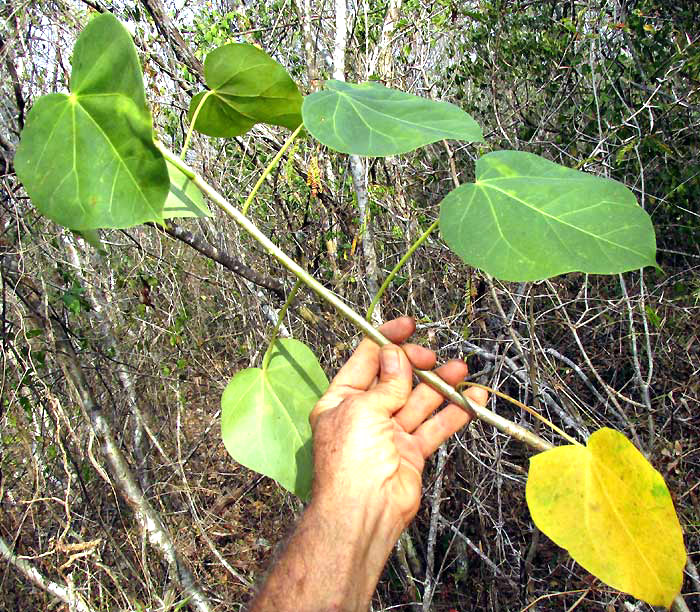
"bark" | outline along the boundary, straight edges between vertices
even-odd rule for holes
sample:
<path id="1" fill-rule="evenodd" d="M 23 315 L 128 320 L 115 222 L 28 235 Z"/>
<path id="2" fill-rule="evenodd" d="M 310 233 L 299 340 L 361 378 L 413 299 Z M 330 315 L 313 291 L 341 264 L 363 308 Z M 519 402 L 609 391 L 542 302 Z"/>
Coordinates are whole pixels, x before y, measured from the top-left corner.
<path id="1" fill-rule="evenodd" d="M 316 63 L 316 51 L 311 26 L 311 0 L 296 0 L 295 4 L 302 26 L 304 45 L 304 53 L 307 66 L 307 72 L 309 79 L 310 91 L 313 92 L 318 89 L 318 73 Z"/>
<path id="2" fill-rule="evenodd" d="M 0 157 L 2 160 L 2 166 L 0 169 L 3 175 L 14 173 L 14 168 L 13 161 L 15 153 L 15 146 L 10 142 L 0 133 Z"/>
<path id="3" fill-rule="evenodd" d="M 186 65 L 194 75 L 196 75 L 201 83 L 205 82 L 203 64 L 195 56 L 168 14 L 163 4 L 160 0 L 142 0 L 142 3 L 153 19 L 157 29 L 160 33 L 171 45 L 178 59 Z"/>
<path id="4" fill-rule="evenodd" d="M 45 576 L 33 565 L 25 559 L 18 557 L 12 549 L 7 544 L 4 539 L 0 538 L 0 556 L 14 567 L 28 580 L 36 586 L 62 601 L 70 608 L 67 609 L 77 612 L 95 612 L 95 609 L 87 604 L 80 595 L 76 593 L 71 589 L 64 585 L 49 579 Z"/>
<path id="5" fill-rule="evenodd" d="M 305 57 L 309 82 L 309 93 L 314 93 L 320 89 L 321 83 L 317 62 L 317 57 L 319 50 L 312 28 L 312 17 L 311 0 L 296 0 L 295 4 L 302 27 Z M 320 177 L 324 171 L 327 181 L 321 180 L 321 191 L 325 182 L 330 185 L 336 185 L 335 178 L 327 151 L 319 150 L 317 156 L 317 166 Z M 340 276 L 337 253 L 337 240 L 332 237 L 325 242 L 326 252 L 333 274 L 333 278 L 336 282 Z M 338 221 L 333 208 L 321 205 L 319 209 L 321 220 L 321 225 L 325 234 L 330 235 L 332 227 L 336 225 Z M 323 200 L 320 190 L 316 197 Z M 324 61 L 328 64 L 328 58 L 323 56 Z"/>
<path id="6" fill-rule="evenodd" d="M 235 258 L 231 257 L 228 253 L 217 248 L 201 237 L 168 220 L 164 226 L 151 225 L 163 230 L 169 235 L 187 244 L 202 254 L 223 266 L 225 268 L 239 275 L 254 284 L 272 291 L 283 300 L 284 298 L 284 284 L 279 280 L 262 274 L 254 270 Z"/>
<path id="7" fill-rule="evenodd" d="M 388 4 L 384 22 L 382 29 L 380 40 L 369 62 L 368 70 L 368 74 L 372 74 L 376 71 L 380 79 L 384 81 L 388 87 L 393 85 L 393 59 L 394 55 L 391 45 L 394 32 L 399 19 L 402 5 L 402 0 L 390 0 Z"/>
<path id="8" fill-rule="evenodd" d="M 14 94 L 17 111 L 16 117 L 18 126 L 21 131 L 24 128 L 25 102 L 19 78 L 14 61 L 14 54 L 12 50 L 6 43 L 4 37 L 0 36 L 0 57 L 5 56 L 5 65 L 10 75 Z"/>
<path id="9" fill-rule="evenodd" d="M 83 269 L 83 261 L 72 239 L 64 234 L 63 239 L 78 277 L 87 289 L 86 294 L 91 306 L 91 314 L 101 334 L 103 343 L 113 351 L 116 365 L 116 374 L 126 398 L 129 410 L 134 422 L 132 438 L 134 456 L 137 464 L 136 469 L 142 490 L 147 490 L 152 486 L 147 471 L 147 453 L 144 424 L 144 419 L 140 404 L 130 372 L 124 364 L 125 360 L 121 354 L 121 350 L 114 333 L 114 317 L 105 295 L 100 293 L 89 281 Z"/>
<path id="10" fill-rule="evenodd" d="M 361 223 L 361 241 L 363 254 L 365 261 L 367 290 L 372 298 L 378 291 L 378 268 L 373 236 L 373 225 L 370 215 L 365 168 L 361 158 L 356 155 L 350 155 L 350 166 L 353 179 Z M 347 19 L 346 0 L 336 0 L 336 30 L 333 57 L 333 78 L 340 81 L 345 81 L 345 59 L 347 40 Z M 378 302 L 372 314 L 372 323 L 379 325 L 383 320 L 381 306 Z"/>
<path id="11" fill-rule="evenodd" d="M 443 478 L 444 470 L 447 459 L 447 449 L 445 443 L 438 450 L 435 485 L 431 494 L 431 509 L 426 556 L 427 555 L 424 594 L 422 604 L 422 612 L 429 612 L 432 608 L 432 603 L 438 579 L 435 575 L 434 568 L 436 542 L 438 531 L 438 523 L 440 515 L 440 508 L 443 486 Z"/>

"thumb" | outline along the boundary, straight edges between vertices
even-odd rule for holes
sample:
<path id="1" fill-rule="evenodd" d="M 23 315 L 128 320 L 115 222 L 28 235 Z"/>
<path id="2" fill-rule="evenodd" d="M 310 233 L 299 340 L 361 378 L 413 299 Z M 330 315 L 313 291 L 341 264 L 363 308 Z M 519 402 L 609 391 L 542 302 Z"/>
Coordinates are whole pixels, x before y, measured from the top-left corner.
<path id="1" fill-rule="evenodd" d="M 367 406 L 374 410 L 390 416 L 405 405 L 412 390 L 412 371 L 410 362 L 402 349 L 394 344 L 389 344 L 380 348 L 379 357 L 380 369 L 378 382 L 373 388 L 366 392 L 365 401 Z"/>

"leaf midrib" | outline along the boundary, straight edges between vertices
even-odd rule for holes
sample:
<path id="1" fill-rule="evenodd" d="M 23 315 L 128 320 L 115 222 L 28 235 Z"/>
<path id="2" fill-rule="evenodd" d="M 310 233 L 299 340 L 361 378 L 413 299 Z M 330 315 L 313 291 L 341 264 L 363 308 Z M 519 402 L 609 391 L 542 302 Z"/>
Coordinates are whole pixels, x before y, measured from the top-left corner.
<path id="1" fill-rule="evenodd" d="M 124 162 L 122 157 L 118 152 L 111 140 L 101 126 L 91 114 L 87 108 L 80 104 L 80 100 L 81 96 L 77 96 L 77 101 L 76 106 L 80 106 L 84 113 L 88 117 L 107 143 L 108 143 L 119 163 L 131 181 L 136 187 L 137 191 L 150 210 L 158 217 L 158 211 L 152 205 L 146 196 L 138 182 L 129 168 Z M 118 97 L 123 97 L 127 100 L 132 101 L 129 97 L 119 93 L 101 95 L 112 95 Z M 110 193 L 109 209 L 112 210 L 113 201 L 113 197 Z M 73 133 L 74 143 L 76 139 L 75 133 L 77 132 L 77 128 L 74 128 Z M 137 109 L 141 112 L 141 109 Z"/>
<path id="2" fill-rule="evenodd" d="M 509 198 L 518 202 L 535 212 L 558 223 L 599 241 L 605 242 L 612 246 L 626 250 L 638 256 L 643 259 L 648 259 L 644 253 L 622 244 L 617 243 L 598 235 L 592 233 L 565 221 L 557 217 L 539 209 L 520 198 L 494 185 L 488 185 L 484 186 L 485 181 L 479 181 L 473 183 L 478 187 L 484 189 L 489 188 L 501 193 Z M 517 177 L 520 178 L 530 178 L 528 177 Z M 600 202 L 605 202 L 608 200 L 603 200 Z"/>
<path id="3" fill-rule="evenodd" d="M 609 495 L 607 489 L 594 468 L 594 464 L 595 458 L 589 448 L 588 468 L 588 472 L 594 477 L 599 488 L 602 492 L 617 521 L 621 526 L 628 539 L 630 540 L 638 555 L 643 560 L 649 571 L 655 578 L 661 590 L 664 590 L 664 585 L 655 569 L 648 560 L 640 546 L 637 543 L 636 539 L 629 529 L 626 522 Z M 617 474 L 611 470 L 604 464 L 599 461 L 596 464 L 601 468 L 606 470 L 617 479 Z"/>
<path id="4" fill-rule="evenodd" d="M 277 404 L 282 408 L 282 412 L 290 423 L 301 445 L 303 439 L 295 421 L 292 418 L 284 403 L 275 390 L 270 378 L 269 373 L 271 369 L 283 370 L 288 368 L 282 364 L 279 366 L 270 368 L 269 364 L 264 368 L 259 368 L 260 375 L 264 382 L 263 389 L 266 385 L 270 390 L 270 394 L 275 398 Z M 263 392 L 263 398 L 264 396 L 264 390 Z"/>
<path id="5" fill-rule="evenodd" d="M 428 126 L 422 123 L 411 122 L 401 118 L 396 117 L 376 109 L 361 101 L 354 98 L 348 94 L 337 90 L 332 90 L 340 97 L 346 98 L 349 104 L 366 125 L 370 131 L 374 131 L 390 138 L 395 139 L 395 137 L 387 135 L 386 133 L 368 125 L 362 116 L 360 109 L 356 107 L 354 102 L 374 113 L 393 121 L 405 124 L 409 126 L 418 127 L 423 130 L 437 134 L 442 138 L 445 138 L 445 130 Z M 435 103 L 440 101 L 431 101 Z"/>

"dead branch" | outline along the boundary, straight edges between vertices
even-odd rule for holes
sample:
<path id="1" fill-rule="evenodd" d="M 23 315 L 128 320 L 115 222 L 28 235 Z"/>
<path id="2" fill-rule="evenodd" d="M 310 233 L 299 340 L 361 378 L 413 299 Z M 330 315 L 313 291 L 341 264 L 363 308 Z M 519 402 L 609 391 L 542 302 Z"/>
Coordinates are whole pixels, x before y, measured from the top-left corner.
<path id="1" fill-rule="evenodd" d="M 90 423 L 100 444 L 103 456 L 108 464 L 112 483 L 130 507 L 143 534 L 166 562 L 192 606 L 200 612 L 211 612 L 213 608 L 204 592 L 196 583 L 188 567 L 175 548 L 173 541 L 159 514 L 146 498 L 127 460 L 116 441 L 110 424 L 99 405 L 95 402 L 92 392 L 79 363 L 68 334 L 59 320 L 44 315 L 39 291 L 26 283 L 18 269 L 16 260 L 10 255 L 3 255 L 1 268 L 3 280 L 26 306 L 35 324 L 53 336 L 57 359 L 66 377 L 70 382 L 81 406 Z"/>

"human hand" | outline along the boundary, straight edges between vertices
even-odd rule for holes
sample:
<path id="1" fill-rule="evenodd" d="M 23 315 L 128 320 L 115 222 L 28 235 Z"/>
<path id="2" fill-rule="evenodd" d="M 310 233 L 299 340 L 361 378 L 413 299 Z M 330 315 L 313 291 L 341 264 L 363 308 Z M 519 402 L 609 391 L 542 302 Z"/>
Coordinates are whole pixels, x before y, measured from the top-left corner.
<path id="1" fill-rule="evenodd" d="M 370 521 L 376 515 L 399 532 L 408 524 L 418 510 L 421 493 L 421 478 L 424 462 L 447 438 L 469 422 L 470 416 L 457 405 L 451 403 L 431 417 L 445 399 L 423 382 L 413 389 L 411 364 L 420 369 L 433 369 L 436 358 L 432 351 L 413 344 L 402 344 L 415 330 L 415 322 L 406 316 L 386 323 L 379 329 L 393 344 L 381 348 L 368 338 L 364 340 L 336 376 L 311 413 L 310 418 L 314 440 L 314 479 L 312 497 L 315 502 L 319 499 L 334 511 L 351 512 L 358 509 Z M 467 373 L 466 363 L 454 360 L 435 370 L 438 375 L 452 386 L 463 380 Z M 470 388 L 466 394 L 477 403 L 485 404 L 488 394 L 479 388 Z"/>
<path id="2" fill-rule="evenodd" d="M 400 345 L 414 332 L 415 325 L 412 319 L 403 317 L 387 323 L 379 329 L 393 344 L 380 348 L 371 340 L 365 339 L 337 375 L 309 416 L 313 432 L 314 472 L 312 499 L 285 550 L 251 609 L 257 612 L 283 612 L 294 610 L 329 610 L 366 611 L 387 558 L 402 530 L 414 516 L 419 506 L 424 460 L 450 436 L 469 421 L 469 415 L 453 403 L 431 416 L 443 402 L 442 396 L 423 383 L 413 388 L 411 364 L 421 369 L 432 369 L 436 363 L 433 351 L 411 344 Z M 452 361 L 435 370 L 445 381 L 454 386 L 467 375 L 467 367 L 462 361 Z M 484 404 L 488 395 L 480 389 L 472 388 L 466 393 L 477 402 Z"/>

